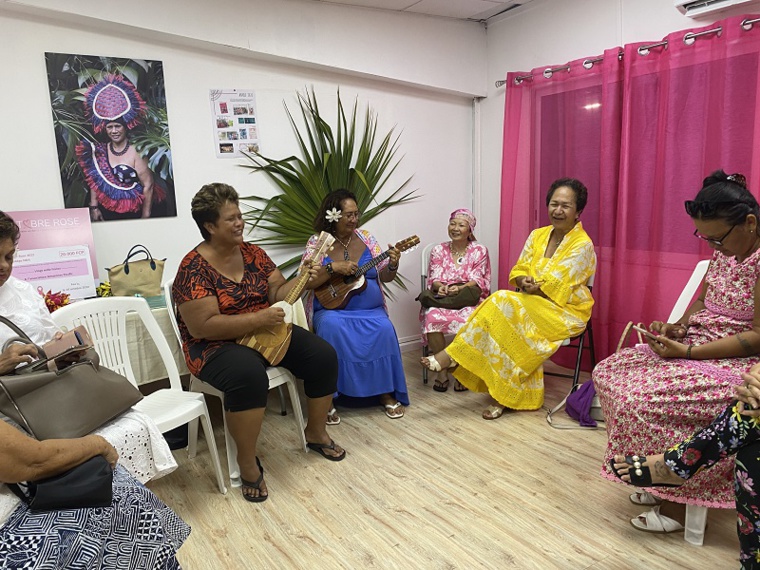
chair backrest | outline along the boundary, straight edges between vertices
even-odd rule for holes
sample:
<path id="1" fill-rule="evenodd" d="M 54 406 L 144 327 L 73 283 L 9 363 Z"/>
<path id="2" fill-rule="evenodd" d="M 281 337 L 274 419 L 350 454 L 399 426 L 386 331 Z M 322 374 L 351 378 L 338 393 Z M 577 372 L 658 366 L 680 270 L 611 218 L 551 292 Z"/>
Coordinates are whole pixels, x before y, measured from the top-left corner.
<path id="1" fill-rule="evenodd" d="M 676 302 L 667 321 L 672 323 L 681 318 L 689 306 L 695 294 L 699 288 L 708 269 L 710 260 L 700 260 L 697 264 L 692 274 L 682 292 Z"/>
<path id="2" fill-rule="evenodd" d="M 176 309 L 173 302 L 172 289 L 174 280 L 173 278 L 166 281 L 163 285 L 163 293 L 171 324 L 179 343 L 182 343 L 181 335 L 178 326 L 176 314 Z"/>
<path id="3" fill-rule="evenodd" d="M 135 312 L 156 346 L 166 370 L 172 389 L 182 389 L 179 373 L 168 343 L 145 299 L 140 297 L 125 297 L 104 297 L 79 301 L 63 307 L 51 315 L 57 326 L 71 328 L 82 325 L 86 327 L 92 338 L 101 363 L 108 368 L 127 377 L 133 384 L 138 385 L 130 361 L 127 339 L 127 315 Z"/>
<path id="4" fill-rule="evenodd" d="M 438 244 L 432 243 L 425 246 L 422 251 L 421 256 L 421 291 L 423 291 L 427 288 L 426 283 L 428 275 L 430 255 L 433 247 Z"/>

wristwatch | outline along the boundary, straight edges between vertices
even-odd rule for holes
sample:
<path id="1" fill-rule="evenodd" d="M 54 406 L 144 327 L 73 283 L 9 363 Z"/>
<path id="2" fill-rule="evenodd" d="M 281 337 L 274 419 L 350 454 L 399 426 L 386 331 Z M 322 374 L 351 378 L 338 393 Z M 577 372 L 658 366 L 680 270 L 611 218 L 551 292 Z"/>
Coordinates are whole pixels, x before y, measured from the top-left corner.
<path id="1" fill-rule="evenodd" d="M 333 275 L 334 271 L 332 265 L 332 263 L 328 263 L 325 267 L 328 275 Z"/>

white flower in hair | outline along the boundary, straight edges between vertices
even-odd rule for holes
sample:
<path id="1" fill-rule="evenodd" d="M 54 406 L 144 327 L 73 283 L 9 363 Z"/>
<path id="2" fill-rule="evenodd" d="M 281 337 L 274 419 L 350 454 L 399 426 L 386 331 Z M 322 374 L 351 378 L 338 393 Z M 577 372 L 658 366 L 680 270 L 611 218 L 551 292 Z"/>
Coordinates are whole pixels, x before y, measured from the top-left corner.
<path id="1" fill-rule="evenodd" d="M 342 211 L 335 208 L 330 209 L 332 210 L 326 210 L 326 214 L 325 217 L 328 222 L 337 222 L 341 219 Z"/>

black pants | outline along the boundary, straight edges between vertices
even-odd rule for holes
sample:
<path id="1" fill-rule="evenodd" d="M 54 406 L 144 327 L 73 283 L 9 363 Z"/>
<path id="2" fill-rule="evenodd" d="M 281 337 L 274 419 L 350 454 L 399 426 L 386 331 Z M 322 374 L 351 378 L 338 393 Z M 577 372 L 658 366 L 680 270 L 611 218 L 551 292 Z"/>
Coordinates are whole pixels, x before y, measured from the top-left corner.
<path id="1" fill-rule="evenodd" d="M 224 392 L 224 409 L 233 412 L 265 407 L 269 388 L 269 381 L 266 371 L 269 365 L 260 353 L 248 347 L 233 342 L 229 342 L 220 347 L 209 359 L 200 372 L 199 379 Z M 287 369 L 303 381 L 306 397 L 317 398 L 332 394 L 337 390 L 338 360 L 334 348 L 326 341 L 298 326 L 293 326 L 290 345 L 279 366 Z"/>

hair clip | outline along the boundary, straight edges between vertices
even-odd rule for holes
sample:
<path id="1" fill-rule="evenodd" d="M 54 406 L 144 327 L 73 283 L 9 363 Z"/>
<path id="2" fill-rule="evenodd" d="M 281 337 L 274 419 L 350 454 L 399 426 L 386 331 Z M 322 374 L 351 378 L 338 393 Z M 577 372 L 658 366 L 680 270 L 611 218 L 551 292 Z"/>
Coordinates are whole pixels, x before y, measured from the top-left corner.
<path id="1" fill-rule="evenodd" d="M 741 186 L 746 189 L 747 188 L 747 184 L 745 176 L 739 173 L 735 173 L 727 176 L 727 180 L 731 181 Z"/>

